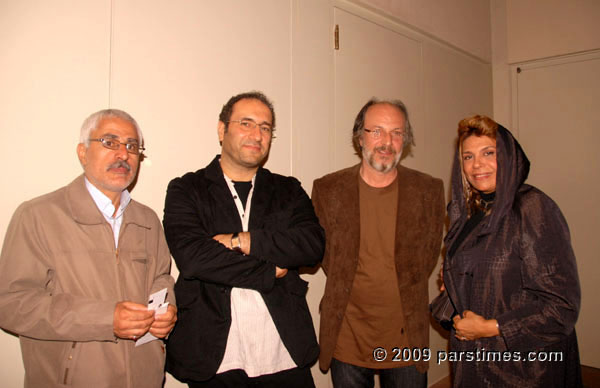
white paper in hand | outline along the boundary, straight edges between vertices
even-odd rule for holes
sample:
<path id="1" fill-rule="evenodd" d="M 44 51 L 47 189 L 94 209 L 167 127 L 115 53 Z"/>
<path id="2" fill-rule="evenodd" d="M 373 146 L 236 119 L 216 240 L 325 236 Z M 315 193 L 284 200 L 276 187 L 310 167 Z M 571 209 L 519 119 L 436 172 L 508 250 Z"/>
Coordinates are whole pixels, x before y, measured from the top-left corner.
<path id="1" fill-rule="evenodd" d="M 166 314 L 169 302 L 165 302 L 166 297 L 167 293 L 167 288 L 163 288 L 163 289 L 154 293 L 150 295 L 148 302 L 148 310 L 155 310 L 155 315 Z M 136 341 L 136 347 L 157 339 L 159 339 L 153 335 L 149 332 L 148 332 Z"/>

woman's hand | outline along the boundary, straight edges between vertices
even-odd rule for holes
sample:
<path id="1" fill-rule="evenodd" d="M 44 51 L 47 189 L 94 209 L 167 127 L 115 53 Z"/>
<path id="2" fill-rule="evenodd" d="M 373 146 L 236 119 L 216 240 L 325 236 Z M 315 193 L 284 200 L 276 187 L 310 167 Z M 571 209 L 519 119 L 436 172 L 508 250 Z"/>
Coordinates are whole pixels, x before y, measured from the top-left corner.
<path id="1" fill-rule="evenodd" d="M 443 276 L 444 266 L 444 262 L 442 261 L 440 268 L 439 275 L 440 286 L 440 290 L 442 293 L 445 289 L 445 286 Z"/>
<path id="2" fill-rule="evenodd" d="M 496 319 L 490 319 L 488 320 L 481 316 L 469 310 L 464 310 L 462 318 L 458 315 L 453 318 L 455 331 L 455 337 L 461 340 L 473 340 L 485 337 L 492 337 L 500 335 Z"/>

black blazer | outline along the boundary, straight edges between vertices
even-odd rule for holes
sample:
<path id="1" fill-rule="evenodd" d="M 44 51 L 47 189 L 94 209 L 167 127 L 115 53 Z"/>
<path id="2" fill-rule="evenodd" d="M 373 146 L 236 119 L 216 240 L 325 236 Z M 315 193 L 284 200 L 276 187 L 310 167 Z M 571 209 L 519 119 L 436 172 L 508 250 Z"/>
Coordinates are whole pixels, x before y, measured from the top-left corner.
<path id="1" fill-rule="evenodd" d="M 251 235 L 251 255 L 245 255 L 228 249 L 212 238 L 215 234 L 241 232 L 242 226 L 238 212 L 222 172 L 218 156 L 205 168 L 172 180 L 168 186 L 163 221 L 167 241 L 180 273 L 175 286 L 178 308 L 178 321 L 167 343 L 167 370 L 180 381 L 204 381 L 214 376 L 223 358 L 231 322 L 230 295 L 232 287 L 255 289 L 260 292 L 283 342 L 295 363 L 300 367 L 308 366 L 316 360 L 319 350 L 312 321 L 305 298 L 308 283 L 299 278 L 298 267 L 315 265 L 322 259 L 324 248 L 324 231 L 320 226 L 309 198 L 296 178 L 274 174 L 260 167 L 256 176 L 249 223 Z M 275 265 L 289 270 L 286 277 L 275 279 Z"/>

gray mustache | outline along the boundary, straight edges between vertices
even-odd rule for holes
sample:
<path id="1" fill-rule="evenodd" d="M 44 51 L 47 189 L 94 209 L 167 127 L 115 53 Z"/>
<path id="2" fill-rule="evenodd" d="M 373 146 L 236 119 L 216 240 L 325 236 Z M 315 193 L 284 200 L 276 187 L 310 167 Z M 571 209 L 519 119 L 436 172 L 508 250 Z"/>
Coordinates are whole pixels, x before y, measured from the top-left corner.
<path id="1" fill-rule="evenodd" d="M 115 168 L 119 168 L 123 167 L 127 169 L 127 171 L 129 171 L 131 170 L 131 166 L 125 161 L 118 161 L 108 166 L 107 170 Z"/>
<path id="2" fill-rule="evenodd" d="M 392 146 L 388 145 L 381 145 L 383 146 L 375 147 L 375 151 L 384 151 L 396 153 Z"/>

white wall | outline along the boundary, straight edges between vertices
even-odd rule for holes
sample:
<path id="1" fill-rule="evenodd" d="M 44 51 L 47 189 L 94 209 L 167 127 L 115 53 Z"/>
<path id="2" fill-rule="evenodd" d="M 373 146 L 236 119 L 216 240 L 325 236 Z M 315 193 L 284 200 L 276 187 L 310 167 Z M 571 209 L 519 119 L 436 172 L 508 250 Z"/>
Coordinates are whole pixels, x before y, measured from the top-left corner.
<path id="1" fill-rule="evenodd" d="M 274 100 L 277 117 L 277 137 L 267 167 L 274 171 L 297 176 L 309 193 L 314 179 L 332 171 L 330 128 L 333 124 L 333 82 L 332 21 L 333 7 L 365 10 L 365 15 L 411 31 L 423 43 L 423 106 L 415 107 L 423 118 L 422 139 L 415 150 L 417 167 L 448 181 L 452 139 L 457 120 L 475 111 L 491 112 L 491 84 L 488 4 L 479 0 L 462 0 L 459 4 L 443 3 L 436 5 L 416 0 L 397 2 L 375 2 L 307 0 L 226 0 L 217 2 L 92 0 L 22 1 L 0 0 L 0 131 L 6 139 L 1 157 L 4 180 L 0 210 L 0 235 L 4 235 L 13 210 L 21 202 L 64 185 L 81 172 L 75 154 L 79 125 L 89 113 L 108 106 L 125 109 L 137 118 L 144 131 L 148 149 L 133 196 L 162 215 L 166 184 L 174 177 L 205 166 L 219 150 L 216 133 L 217 116 L 222 104 L 233 94 L 250 89 L 261 89 Z M 23 371 L 17 339 L 9 334 L 0 333 L 0 371 L 3 387 L 22 386 Z M 308 297 L 315 324 L 318 328 L 318 306 L 325 280 L 322 272 L 304 277 L 311 282 Z M 329 387 L 329 378 L 312 368 L 318 387 Z M 429 375 L 432 382 L 447 373 L 444 366 Z M 431 342 L 443 347 L 445 341 L 435 333 Z M 167 387 L 181 386 L 169 376 Z M 435 292 L 435 272 L 431 279 L 431 292 Z M 473 94 L 468 85 L 477 85 L 479 93 Z"/>

